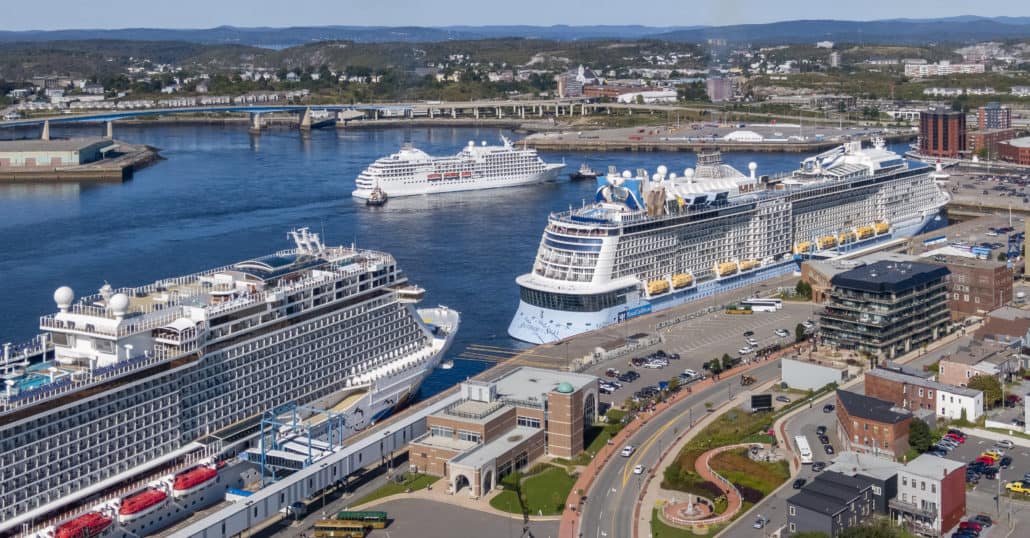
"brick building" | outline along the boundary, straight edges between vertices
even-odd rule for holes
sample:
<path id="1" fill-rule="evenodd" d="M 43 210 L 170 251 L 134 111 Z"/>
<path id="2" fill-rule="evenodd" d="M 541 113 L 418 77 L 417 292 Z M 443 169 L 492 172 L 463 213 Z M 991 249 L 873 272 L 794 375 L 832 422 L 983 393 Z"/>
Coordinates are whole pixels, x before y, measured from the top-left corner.
<path id="1" fill-rule="evenodd" d="M 975 421 L 983 414 L 984 406 L 982 391 L 959 386 L 948 385 L 929 379 L 883 368 L 867 370 L 864 377 L 865 391 L 868 396 L 888 401 L 898 408 L 917 413 L 928 412 L 940 417 L 959 419 L 964 415 L 967 420 Z"/>
<path id="2" fill-rule="evenodd" d="M 998 158 L 998 144 L 1001 142 L 1014 139 L 1016 134 L 1016 130 L 1011 128 L 1004 129 L 987 129 L 968 132 L 966 148 L 970 154 L 993 160 Z"/>
<path id="3" fill-rule="evenodd" d="M 524 367 L 508 373 L 494 382 L 468 381 L 460 385 L 462 399 L 443 410 L 427 417 L 427 432 L 412 441 L 409 451 L 409 464 L 420 472 L 446 477 L 451 491 L 456 492 L 467 487 L 470 495 L 476 497 L 488 493 L 504 476 L 527 467 L 529 463 L 546 454 L 568 458 L 573 457 L 584 450 L 584 431 L 596 418 L 598 398 L 597 377 L 587 375 Z"/>
<path id="4" fill-rule="evenodd" d="M 1018 164 L 1030 166 L 1030 136 L 997 143 L 998 153 L 1001 160 Z"/>
<path id="5" fill-rule="evenodd" d="M 844 449 L 894 460 L 899 459 L 908 449 L 909 428 L 913 417 L 912 413 L 898 408 L 890 401 L 843 390 L 837 390 L 837 401 L 836 412 L 838 437 L 844 444 Z"/>
<path id="6" fill-rule="evenodd" d="M 917 534 L 932 536 L 944 536 L 947 531 L 955 527 L 964 517 L 966 510 L 966 495 L 965 464 L 950 459 L 924 454 L 907 463 L 898 473 L 898 495 L 888 503 L 892 519 L 898 524 Z"/>
<path id="7" fill-rule="evenodd" d="M 957 158 L 967 151 L 966 117 L 963 113 L 943 108 L 936 108 L 920 113 L 919 144 L 919 152 L 923 155 L 940 157 Z"/>
<path id="8" fill-rule="evenodd" d="M 983 106 L 977 108 L 977 119 L 978 129 L 984 130 L 987 129 L 1007 129 L 1011 128 L 1011 112 L 1009 108 L 1001 105 L 997 102 L 990 102 Z"/>
<path id="9" fill-rule="evenodd" d="M 951 273 L 948 282 L 948 302 L 952 320 L 958 321 L 974 315 L 980 315 L 1003 306 L 1013 299 L 1013 272 L 1007 263 L 991 260 L 983 260 L 958 256 L 937 255 L 933 258 L 936 262 L 944 264 Z"/>
<path id="10" fill-rule="evenodd" d="M 981 375 L 994 377 L 1003 382 L 1012 374 L 1018 371 L 1021 366 L 1019 347 L 995 342 L 982 342 L 974 340 L 966 345 L 960 347 L 953 352 L 941 357 L 938 364 L 938 378 L 943 384 L 965 387 L 973 377 Z"/>

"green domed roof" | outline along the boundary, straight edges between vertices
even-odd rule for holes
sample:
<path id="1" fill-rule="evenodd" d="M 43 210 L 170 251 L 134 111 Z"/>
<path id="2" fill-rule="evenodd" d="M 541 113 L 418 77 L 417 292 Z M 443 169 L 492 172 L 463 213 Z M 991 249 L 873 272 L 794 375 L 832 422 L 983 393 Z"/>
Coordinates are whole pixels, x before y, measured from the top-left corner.
<path id="1" fill-rule="evenodd" d="M 571 383 L 565 382 L 561 382 L 557 387 L 557 392 L 562 393 L 570 393 L 574 392 L 574 388 Z"/>

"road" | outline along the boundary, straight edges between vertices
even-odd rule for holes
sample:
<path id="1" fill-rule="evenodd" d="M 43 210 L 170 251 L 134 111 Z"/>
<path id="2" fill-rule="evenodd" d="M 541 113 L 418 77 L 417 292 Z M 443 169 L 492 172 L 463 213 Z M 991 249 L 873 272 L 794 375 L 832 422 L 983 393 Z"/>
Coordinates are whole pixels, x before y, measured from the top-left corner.
<path id="1" fill-rule="evenodd" d="M 645 477 L 633 473 L 634 466 L 643 464 L 649 472 L 657 467 L 663 447 L 668 447 L 683 430 L 706 414 L 705 402 L 711 402 L 717 405 L 724 402 L 741 391 L 738 377 L 734 376 L 721 381 L 684 399 L 645 425 L 630 440 L 630 444 L 638 448 L 631 457 L 617 457 L 603 467 L 590 491 L 588 500 L 583 509 L 580 522 L 580 532 L 582 537 L 631 537 L 634 519 L 634 508 Z M 761 365 L 748 373 L 757 379 L 756 386 L 780 376 L 779 361 L 772 361 Z"/>

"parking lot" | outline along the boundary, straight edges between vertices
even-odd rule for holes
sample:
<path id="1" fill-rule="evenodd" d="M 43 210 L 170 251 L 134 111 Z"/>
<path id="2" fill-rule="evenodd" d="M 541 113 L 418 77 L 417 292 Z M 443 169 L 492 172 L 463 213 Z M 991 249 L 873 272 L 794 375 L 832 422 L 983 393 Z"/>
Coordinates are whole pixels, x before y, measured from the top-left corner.
<path id="1" fill-rule="evenodd" d="M 705 374 L 704 363 L 728 354 L 735 359 L 756 360 L 754 352 L 742 356 L 739 352 L 747 343 L 744 334 L 750 332 L 759 350 L 774 344 L 787 344 L 793 342 L 795 325 L 813 317 L 816 305 L 808 303 L 785 303 L 782 310 L 775 312 L 759 312 L 749 315 L 730 315 L 719 312 L 676 325 L 662 330 L 663 344 L 630 355 L 601 363 L 592 368 L 587 372 L 607 380 L 614 379 L 605 375 L 608 368 L 615 368 L 621 375 L 630 370 L 635 371 L 640 377 L 632 381 L 618 381 L 622 386 L 609 394 L 600 394 L 601 403 L 619 405 L 644 387 L 654 386 L 678 376 L 688 369 Z M 632 365 L 631 359 L 649 356 L 661 349 L 669 358 L 665 367 L 651 368 Z M 787 338 L 775 335 L 776 329 L 785 329 L 788 334 Z M 679 359 L 670 358 L 677 355 Z"/>

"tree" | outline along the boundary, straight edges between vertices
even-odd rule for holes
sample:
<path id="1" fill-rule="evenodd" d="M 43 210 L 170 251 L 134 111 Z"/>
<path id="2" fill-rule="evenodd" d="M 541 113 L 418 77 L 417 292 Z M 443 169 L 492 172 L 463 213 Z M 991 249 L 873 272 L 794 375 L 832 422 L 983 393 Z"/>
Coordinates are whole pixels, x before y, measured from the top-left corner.
<path id="1" fill-rule="evenodd" d="M 997 260 L 1000 261 L 1007 261 L 1008 257 L 1006 253 L 1004 252 L 999 252 L 997 256 Z"/>
<path id="2" fill-rule="evenodd" d="M 795 328 L 795 336 L 796 342 L 800 342 L 804 340 L 806 335 L 806 328 L 800 323 L 798 323 Z"/>
<path id="3" fill-rule="evenodd" d="M 913 418 L 910 424 L 909 435 L 909 443 L 912 448 L 921 453 L 929 449 L 934 442 L 930 428 L 926 422 L 918 418 Z"/>
<path id="4" fill-rule="evenodd" d="M 668 385 L 667 390 L 672 393 L 675 393 L 679 389 L 680 385 L 679 377 L 673 377 L 668 381 Z"/>
<path id="5" fill-rule="evenodd" d="M 706 364 L 706 369 L 716 376 L 723 371 L 723 369 L 719 359 L 717 358 L 712 360 Z"/>
<path id="6" fill-rule="evenodd" d="M 812 299 L 812 288 L 810 284 L 800 279 L 795 288 L 795 293 L 799 296 L 806 299 Z"/>
<path id="7" fill-rule="evenodd" d="M 1000 381 L 995 377 L 987 375 L 976 375 L 967 383 L 967 387 L 982 391 L 984 395 L 984 403 L 992 407 L 1002 400 L 1002 386 Z"/>
<path id="8" fill-rule="evenodd" d="M 724 353 L 722 357 L 721 362 L 722 370 L 728 370 L 732 368 L 734 362 L 732 357 L 728 354 Z"/>

